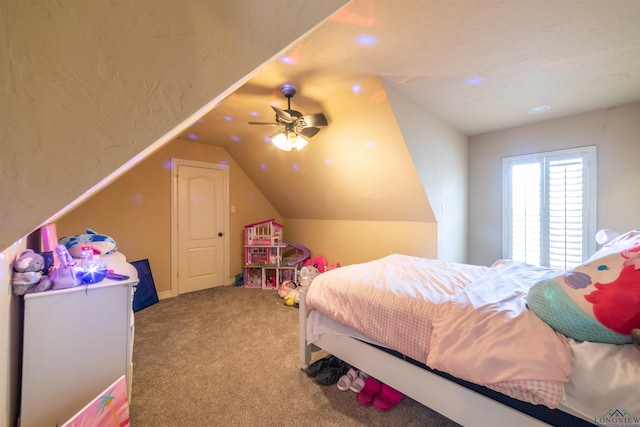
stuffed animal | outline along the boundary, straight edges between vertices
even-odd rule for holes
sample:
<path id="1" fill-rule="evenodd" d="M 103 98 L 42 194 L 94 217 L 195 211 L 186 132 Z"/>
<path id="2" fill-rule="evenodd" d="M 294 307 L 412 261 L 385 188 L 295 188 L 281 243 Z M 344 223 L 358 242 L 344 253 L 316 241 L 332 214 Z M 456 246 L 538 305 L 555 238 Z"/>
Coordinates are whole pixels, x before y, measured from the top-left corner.
<path id="1" fill-rule="evenodd" d="M 326 258 L 324 256 L 318 255 L 305 261 L 303 265 L 308 267 L 312 266 L 316 268 L 320 274 L 321 273 L 322 273 L 327 270 L 327 268 L 328 264 Z"/>
<path id="2" fill-rule="evenodd" d="M 43 275 L 41 279 L 40 278 L 40 282 L 27 291 L 27 293 L 34 293 L 46 291 L 52 288 L 53 286 L 53 282 L 48 275 Z"/>
<path id="3" fill-rule="evenodd" d="M 617 344 L 633 343 L 640 348 L 640 231 L 634 230 L 609 242 L 585 263 L 564 274 L 538 282 L 529 290 L 527 302 L 530 309 L 553 328 L 564 335 L 575 340 Z"/>
<path id="4" fill-rule="evenodd" d="M 322 273 L 340 267 L 340 263 L 333 264 L 329 264 L 324 256 L 319 255 L 305 261 L 303 265 L 305 267 L 315 267 L 319 273 Z"/>
<path id="5" fill-rule="evenodd" d="M 640 350 L 640 328 L 636 328 L 631 331 L 631 335 L 633 344 Z"/>
<path id="6" fill-rule="evenodd" d="M 96 233 L 94 230 L 87 228 L 86 233 L 73 236 L 60 238 L 58 242 L 66 247 L 70 255 L 74 258 L 82 258 L 82 247 L 89 246 L 93 249 L 94 254 L 103 255 L 115 252 L 116 248 L 116 243 L 114 239 L 108 236 Z"/>
<path id="7" fill-rule="evenodd" d="M 300 304 L 299 303 L 299 290 L 297 289 L 293 289 L 285 296 L 284 300 L 284 304 L 288 306 L 292 306 Z"/>
<path id="8" fill-rule="evenodd" d="M 296 287 L 295 283 L 289 280 L 282 281 L 283 282 L 278 290 L 278 296 L 284 299 L 285 305 L 289 306 L 293 306 L 299 304 L 299 291 Z"/>
<path id="9" fill-rule="evenodd" d="M 13 292 L 17 295 L 23 295 L 28 292 L 40 282 L 43 276 L 43 271 L 45 263 L 43 257 L 39 254 L 30 249 L 25 249 L 20 255 L 12 264 L 12 278 Z"/>
<path id="10" fill-rule="evenodd" d="M 288 294 L 293 286 L 296 286 L 289 280 L 284 280 L 278 290 L 278 296 L 281 298 L 285 298 Z"/>

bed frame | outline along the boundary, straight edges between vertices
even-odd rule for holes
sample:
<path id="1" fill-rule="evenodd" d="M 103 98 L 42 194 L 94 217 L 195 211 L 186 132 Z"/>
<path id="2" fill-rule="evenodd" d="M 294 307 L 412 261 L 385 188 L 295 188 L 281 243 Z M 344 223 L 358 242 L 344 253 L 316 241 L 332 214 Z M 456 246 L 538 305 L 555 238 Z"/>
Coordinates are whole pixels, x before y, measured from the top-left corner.
<path id="1" fill-rule="evenodd" d="M 306 340 L 308 311 L 305 302 L 305 291 L 301 289 L 299 308 L 299 353 L 301 368 L 306 369 L 309 365 L 312 352 L 322 349 L 396 389 L 413 399 L 459 424 L 465 426 L 517 426 L 522 427 L 549 425 L 536 418 L 426 369 L 377 347 L 353 338 L 342 335 L 323 334 L 315 343 L 309 344 Z M 573 418 L 578 422 L 590 425 L 582 419 Z"/>

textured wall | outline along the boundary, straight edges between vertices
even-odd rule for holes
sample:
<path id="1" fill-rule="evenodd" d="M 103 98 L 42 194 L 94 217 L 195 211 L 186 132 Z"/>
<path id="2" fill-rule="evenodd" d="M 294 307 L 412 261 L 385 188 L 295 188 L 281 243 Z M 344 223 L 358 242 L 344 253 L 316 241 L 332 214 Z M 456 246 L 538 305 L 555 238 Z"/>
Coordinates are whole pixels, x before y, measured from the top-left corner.
<path id="1" fill-rule="evenodd" d="M 467 208 L 467 137 L 416 104 L 383 80 L 384 87 L 401 131 L 425 192 L 428 198 L 431 217 L 424 220 L 437 221 L 437 258 L 453 262 L 466 262 L 467 250 L 466 242 Z"/>
<path id="2" fill-rule="evenodd" d="M 171 187 L 172 171 L 168 166 L 173 158 L 229 165 L 229 204 L 235 207 L 235 212 L 229 213 L 230 241 L 229 278 L 224 278 L 225 285 L 231 283 L 234 276 L 242 271 L 243 261 L 243 226 L 247 224 L 270 218 L 283 221 L 278 213 L 223 148 L 185 140 L 175 140 L 161 148 L 145 159 L 138 165 L 75 209 L 55 222 L 59 237 L 83 233 L 86 226 L 111 236 L 116 240 L 119 250 L 130 260 L 149 259 L 157 292 L 165 296 L 171 296 Z"/>
<path id="3" fill-rule="evenodd" d="M 10 262 L 25 245 L 20 239 L 43 223 L 53 220 L 76 207 L 92 193 L 83 194 L 94 186 L 103 188 L 145 156 L 173 138 L 185 126 L 222 99 L 264 62 L 287 47 L 348 0 L 246 0 L 68 1 L 2 0 L 0 4 L 0 252 L 0 303 L 3 315 L 0 319 L 0 380 L 0 425 L 15 426 L 18 410 L 19 358 L 18 344 L 21 331 L 18 302 L 10 290 Z"/>
<path id="4" fill-rule="evenodd" d="M 638 140 L 640 133 L 640 103 L 629 104 L 496 132 L 470 137 L 469 152 L 469 263 L 488 265 L 502 256 L 502 161 L 504 157 L 595 145 L 597 149 L 597 228 L 609 228 L 622 232 L 640 227 L 638 216 L 640 201 L 637 195 L 637 184 L 640 180 L 638 161 L 640 157 L 640 144 Z"/>
<path id="5" fill-rule="evenodd" d="M 28 233 L 65 207 L 72 208 L 80 195 L 138 154 L 161 145 L 177 133 L 176 127 L 199 116 L 198 110 L 206 104 L 220 101 L 236 83 L 344 4 L 347 0 L 317 1 L 280 0 L 150 1 L 87 2 L 80 0 L 65 2 L 40 2 L 9 0 L 0 3 L 0 220 L 0 250 Z"/>

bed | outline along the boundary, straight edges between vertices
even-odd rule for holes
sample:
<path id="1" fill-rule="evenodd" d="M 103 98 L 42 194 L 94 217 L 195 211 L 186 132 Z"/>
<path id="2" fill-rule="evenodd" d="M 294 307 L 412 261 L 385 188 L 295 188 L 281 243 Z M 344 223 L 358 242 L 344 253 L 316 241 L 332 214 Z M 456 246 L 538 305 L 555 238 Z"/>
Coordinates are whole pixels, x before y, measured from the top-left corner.
<path id="1" fill-rule="evenodd" d="M 612 340 L 623 340 L 616 344 L 575 339 L 544 314 L 544 310 L 534 312 L 530 306 L 534 300 L 541 301 L 550 294 L 545 286 L 584 277 L 589 272 L 600 284 L 623 275 L 614 268 L 603 269 L 603 259 L 612 265 L 614 259 L 640 275 L 640 263 L 629 262 L 629 248 L 640 248 L 640 232 L 604 248 L 586 263 L 570 272 L 562 272 L 501 259 L 489 267 L 460 264 L 396 254 L 368 262 L 344 267 L 321 274 L 300 295 L 300 362 L 303 369 L 309 365 L 312 351 L 321 349 L 366 372 L 461 425 L 522 426 L 546 425 L 619 425 L 621 417 L 627 417 L 625 425 L 640 425 L 640 350 L 634 347 L 628 334 L 614 332 Z M 632 288 L 624 299 L 634 301 L 640 314 L 640 276 L 634 276 Z M 584 286 L 574 291 L 584 295 L 589 288 Z M 540 287 L 542 297 L 532 295 Z M 640 319 L 635 313 L 632 322 Z"/>

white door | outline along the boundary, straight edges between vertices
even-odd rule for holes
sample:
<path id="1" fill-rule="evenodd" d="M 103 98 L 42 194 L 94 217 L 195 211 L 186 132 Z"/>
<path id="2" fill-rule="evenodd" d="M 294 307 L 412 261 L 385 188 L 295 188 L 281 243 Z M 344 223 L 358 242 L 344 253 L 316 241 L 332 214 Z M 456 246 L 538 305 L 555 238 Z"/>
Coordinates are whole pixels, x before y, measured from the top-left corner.
<path id="1" fill-rule="evenodd" d="M 223 170 L 213 168 L 178 165 L 177 177 L 178 203 L 177 209 L 178 257 L 178 294 L 186 293 L 223 285 L 224 261 L 224 214 L 225 210 L 224 183 L 225 178 Z"/>

